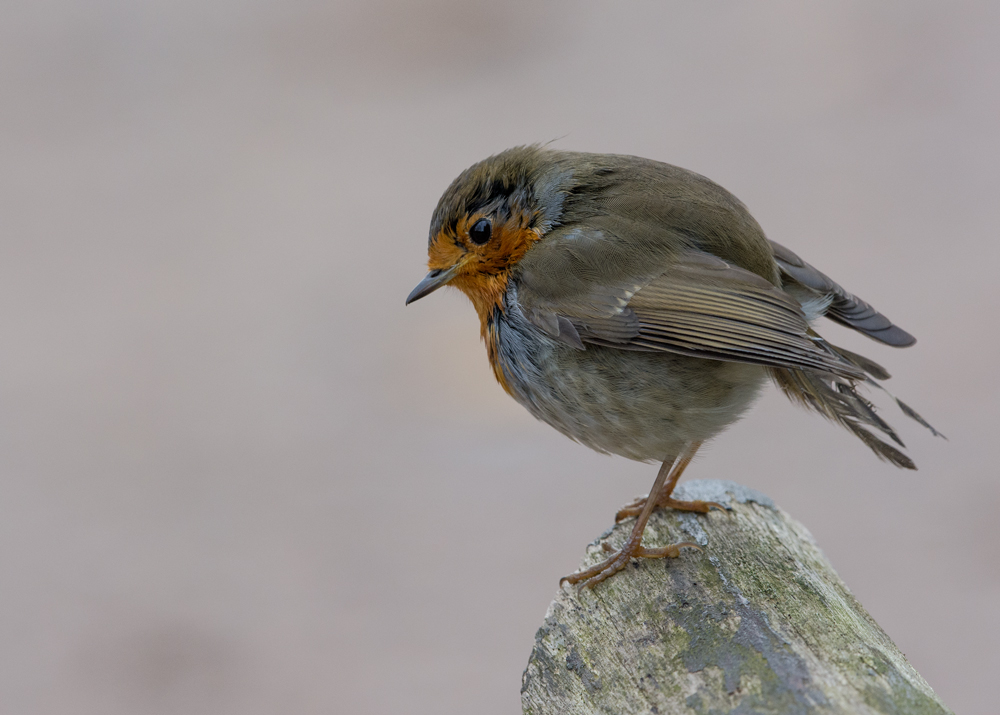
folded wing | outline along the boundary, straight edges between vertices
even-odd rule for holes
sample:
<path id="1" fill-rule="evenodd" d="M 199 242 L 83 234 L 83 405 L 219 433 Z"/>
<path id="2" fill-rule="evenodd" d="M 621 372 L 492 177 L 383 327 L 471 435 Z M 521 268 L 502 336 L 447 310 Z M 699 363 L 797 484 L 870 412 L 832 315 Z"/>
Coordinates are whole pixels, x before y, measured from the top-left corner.
<path id="1" fill-rule="evenodd" d="M 761 277 L 704 252 L 689 250 L 677 254 L 660 270 L 612 286 L 588 286 L 586 293 L 562 296 L 558 301 L 542 299 L 542 291 L 533 291 L 530 282 L 522 282 L 518 300 L 527 318 L 546 332 L 580 348 L 590 344 L 636 350 L 672 352 L 706 358 L 759 364 L 774 367 L 814 369 L 850 378 L 864 378 L 864 371 L 828 348 L 813 335 L 797 301 Z"/>

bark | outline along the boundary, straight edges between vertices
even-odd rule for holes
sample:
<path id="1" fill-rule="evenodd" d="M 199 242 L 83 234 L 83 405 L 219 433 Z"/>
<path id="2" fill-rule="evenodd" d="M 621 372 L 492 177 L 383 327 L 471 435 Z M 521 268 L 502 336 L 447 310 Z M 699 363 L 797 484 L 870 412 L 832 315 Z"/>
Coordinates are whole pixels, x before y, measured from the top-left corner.
<path id="1" fill-rule="evenodd" d="M 949 710 L 844 585 L 807 530 L 761 494 L 731 482 L 695 481 L 678 486 L 676 497 L 722 502 L 730 509 L 705 516 L 657 510 L 646 527 L 644 545 L 654 547 L 688 540 L 702 545 L 702 552 L 686 548 L 678 559 L 638 560 L 594 589 L 564 586 L 550 606 L 523 677 L 522 704 L 524 714 L 655 713 L 769 714 L 814 713 L 893 713 L 946 714 Z M 608 556 L 600 547 L 601 540 L 620 547 L 635 522 L 628 519 L 591 544 L 581 567 L 587 567 Z"/>

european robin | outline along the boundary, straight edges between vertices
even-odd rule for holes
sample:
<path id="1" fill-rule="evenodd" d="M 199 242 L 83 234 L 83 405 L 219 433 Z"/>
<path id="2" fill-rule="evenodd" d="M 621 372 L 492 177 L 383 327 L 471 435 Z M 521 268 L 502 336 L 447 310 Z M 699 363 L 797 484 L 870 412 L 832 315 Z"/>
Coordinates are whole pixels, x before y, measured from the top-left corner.
<path id="1" fill-rule="evenodd" d="M 448 284 L 466 293 L 477 311 L 492 371 L 503 389 L 535 416 L 571 438 L 598 451 L 661 464 L 650 494 L 617 512 L 616 520 L 638 517 L 627 543 L 602 563 L 563 579 L 592 586 L 622 569 L 634 557 L 676 557 L 687 542 L 656 549 L 641 546 L 642 533 L 654 507 L 705 513 L 721 506 L 712 502 L 674 500 L 671 492 L 700 445 L 720 432 L 746 412 L 768 377 L 792 399 L 850 430 L 881 458 L 903 468 L 916 468 L 910 458 L 875 434 L 880 433 L 902 448 L 901 440 L 856 388 L 890 377 L 876 362 L 826 342 L 810 325 L 822 315 L 892 347 L 910 347 L 916 339 L 783 246 L 768 240 L 758 223 L 734 195 L 701 175 L 664 163 L 632 156 L 579 153 L 528 146 L 510 149 L 471 166 L 457 177 L 440 199 L 429 226 L 429 273 L 406 298 L 407 305 Z M 916 412 L 897 400 L 904 413 L 934 431 Z"/>

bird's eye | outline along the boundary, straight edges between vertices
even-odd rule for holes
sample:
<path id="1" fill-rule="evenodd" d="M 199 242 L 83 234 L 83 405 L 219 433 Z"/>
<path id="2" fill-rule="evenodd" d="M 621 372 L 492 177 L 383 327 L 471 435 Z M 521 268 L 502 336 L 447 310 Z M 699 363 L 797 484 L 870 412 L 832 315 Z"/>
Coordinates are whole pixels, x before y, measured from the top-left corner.
<path id="1" fill-rule="evenodd" d="M 477 221 L 469 230 L 469 237 L 472 242 L 478 245 L 483 245 L 488 242 L 491 236 L 491 222 L 484 218 Z"/>

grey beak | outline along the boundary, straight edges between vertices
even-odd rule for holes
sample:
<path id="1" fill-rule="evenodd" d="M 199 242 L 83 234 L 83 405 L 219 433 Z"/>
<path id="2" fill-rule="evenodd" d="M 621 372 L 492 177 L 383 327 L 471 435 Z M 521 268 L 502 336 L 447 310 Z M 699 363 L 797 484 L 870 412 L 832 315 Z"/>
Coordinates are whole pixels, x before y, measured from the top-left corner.
<path id="1" fill-rule="evenodd" d="M 447 283 L 455 274 L 457 267 L 453 267 L 447 270 L 432 270 L 427 275 L 412 291 L 409 295 L 406 300 L 407 305 L 431 293 Z"/>

